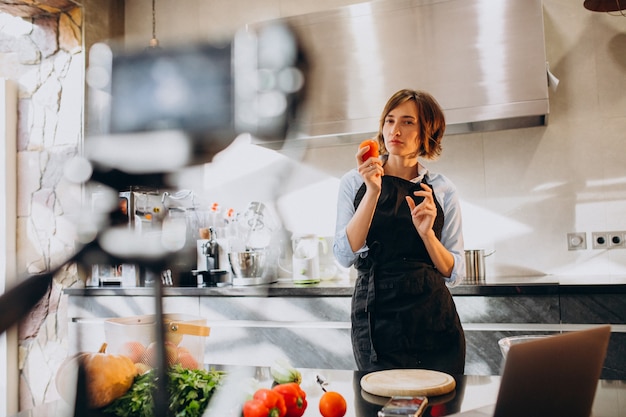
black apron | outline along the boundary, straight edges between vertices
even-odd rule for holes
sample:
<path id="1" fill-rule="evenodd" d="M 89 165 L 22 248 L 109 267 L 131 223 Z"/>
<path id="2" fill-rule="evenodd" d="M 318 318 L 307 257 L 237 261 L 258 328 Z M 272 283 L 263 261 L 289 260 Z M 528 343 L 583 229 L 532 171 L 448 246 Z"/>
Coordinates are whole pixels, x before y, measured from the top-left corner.
<path id="1" fill-rule="evenodd" d="M 404 196 L 412 196 L 417 205 L 422 199 L 412 194 L 421 189 L 420 185 L 397 177 L 385 175 L 382 179 L 382 189 L 367 238 L 368 254 L 365 258 L 359 258 L 355 265 L 358 274 L 352 301 L 351 317 L 352 325 L 352 345 L 358 369 L 368 371 L 402 368 L 432 369 L 453 374 L 463 374 L 465 363 L 465 340 L 463 330 L 451 295 L 442 276 L 435 268 L 412 222 L 410 210 Z M 433 228 L 437 237 L 441 239 L 444 217 L 443 210 L 432 192 L 437 208 L 437 215 Z M 359 205 L 366 188 L 364 183 L 358 191 L 354 201 L 355 209 Z"/>

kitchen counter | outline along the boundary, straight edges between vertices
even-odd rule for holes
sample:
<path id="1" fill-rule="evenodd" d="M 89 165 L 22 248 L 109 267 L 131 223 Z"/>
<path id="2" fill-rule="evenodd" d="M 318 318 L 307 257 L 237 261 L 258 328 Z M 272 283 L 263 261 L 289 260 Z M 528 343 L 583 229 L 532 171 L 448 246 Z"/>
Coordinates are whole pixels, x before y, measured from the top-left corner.
<path id="1" fill-rule="evenodd" d="M 327 389 L 339 392 L 345 397 L 348 405 L 346 417 L 375 417 L 386 398 L 369 395 L 360 389 L 360 380 L 364 373 L 357 371 L 318 369 L 301 369 L 303 376 L 302 388 L 307 392 L 308 407 L 303 417 L 319 417 L 318 404 L 322 391 L 315 381 L 316 375 L 322 375 L 329 383 Z M 423 416 L 444 416 L 472 410 L 484 412 L 488 417 L 495 403 L 500 382 L 500 376 L 483 376 L 464 375 L 455 377 L 457 386 L 453 392 L 442 396 L 429 398 L 430 405 Z M 611 381 L 599 380 L 592 412 L 594 417 L 623 417 L 623 406 L 626 401 L 626 381 Z M 72 415 L 71 409 L 62 401 L 56 401 L 9 417 L 45 417 L 49 416 L 68 417 Z M 243 372 L 243 376 L 255 377 L 263 387 L 271 387 L 271 381 L 268 367 L 218 367 L 229 372 Z M 242 403 L 232 399 L 235 395 L 231 388 L 230 398 L 235 404 Z M 220 416 L 229 417 L 228 413 L 219 412 Z M 242 388 L 243 384 L 236 384 L 237 388 Z M 229 415 L 236 416 L 240 415 L 235 412 Z M 534 415 L 530 407 L 529 415 Z M 209 416 L 217 414 L 208 413 Z"/>
<path id="2" fill-rule="evenodd" d="M 602 293 L 626 294 L 626 277 L 596 276 L 591 277 L 581 276 L 544 276 L 540 277 L 522 277 L 494 278 L 483 284 L 459 285 L 450 289 L 453 296 L 476 295 L 488 296 L 493 295 L 547 294 Z M 354 286 L 354 280 L 324 280 L 317 284 L 296 284 L 290 279 L 278 279 L 275 283 L 262 285 L 210 287 L 205 288 L 189 287 L 163 287 L 163 296 L 246 297 L 351 297 Z M 76 296 L 149 296 L 154 293 L 154 289 L 149 287 L 122 287 L 108 286 L 105 287 L 65 288 L 63 293 Z"/>
<path id="3" fill-rule="evenodd" d="M 257 366 L 267 365 L 270 358 L 281 356 L 289 357 L 295 366 L 305 368 L 342 369 L 356 369 L 350 341 L 350 310 L 354 281 L 324 281 L 314 285 L 296 285 L 289 278 L 270 285 L 199 288 L 187 287 L 164 287 L 162 305 L 164 313 L 185 313 L 205 319 L 212 331 L 205 346 L 205 362 Z M 493 280 L 481 285 L 460 285 L 451 289 L 464 330 L 467 344 L 465 373 L 473 375 L 498 375 L 502 358 L 497 341 L 505 337 L 530 334 L 549 334 L 582 329 L 598 324 L 612 324 L 612 335 L 602 379 L 626 380 L 626 280 L 608 277 L 580 278 L 549 276 Z M 154 288 L 97 287 L 93 288 L 70 288 L 63 290 L 69 297 L 68 318 L 72 349 L 79 351 L 97 351 L 104 337 L 104 321 L 108 318 L 153 314 L 155 307 Z"/>

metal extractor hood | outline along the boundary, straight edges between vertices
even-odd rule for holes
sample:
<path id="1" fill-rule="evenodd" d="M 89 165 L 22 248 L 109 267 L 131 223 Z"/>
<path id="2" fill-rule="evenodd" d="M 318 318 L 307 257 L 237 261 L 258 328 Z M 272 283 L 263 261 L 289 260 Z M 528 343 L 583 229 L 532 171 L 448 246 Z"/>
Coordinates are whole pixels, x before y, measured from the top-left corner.
<path id="1" fill-rule="evenodd" d="M 314 146 L 328 146 L 352 143 L 373 135 L 378 129 L 380 113 L 388 98 L 402 87 L 430 91 L 444 108 L 447 122 L 446 135 L 546 125 L 549 111 L 548 88 L 544 34 L 542 0 L 382 0 L 355 4 L 328 11 L 283 18 L 295 32 L 310 66 L 306 79 L 307 93 L 296 130 L 284 144 Z"/>

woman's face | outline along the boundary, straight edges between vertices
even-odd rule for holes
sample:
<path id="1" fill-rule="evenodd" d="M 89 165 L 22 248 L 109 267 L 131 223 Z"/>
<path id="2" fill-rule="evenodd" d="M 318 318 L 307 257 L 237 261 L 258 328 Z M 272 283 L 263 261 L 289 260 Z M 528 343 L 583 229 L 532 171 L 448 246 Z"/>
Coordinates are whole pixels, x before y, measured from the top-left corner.
<path id="1" fill-rule="evenodd" d="M 386 148 L 390 155 L 405 156 L 412 156 L 417 154 L 418 146 L 418 129 L 417 108 L 414 101 L 410 100 L 399 105 L 390 111 L 385 118 L 383 126 L 383 135 Z"/>

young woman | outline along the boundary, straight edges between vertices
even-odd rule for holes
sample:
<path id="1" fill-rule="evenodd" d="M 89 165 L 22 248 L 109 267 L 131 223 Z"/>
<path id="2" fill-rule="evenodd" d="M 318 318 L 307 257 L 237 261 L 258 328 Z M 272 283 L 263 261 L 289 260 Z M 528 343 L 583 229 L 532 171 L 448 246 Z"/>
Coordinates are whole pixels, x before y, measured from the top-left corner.
<path id="1" fill-rule="evenodd" d="M 362 161 L 362 156 L 369 150 L 367 146 L 359 149 L 356 155 L 357 166 L 342 177 L 339 192 L 334 255 L 343 266 L 355 266 L 358 274 L 352 301 L 352 346 L 359 370 L 370 371 L 397 368 L 413 368 L 432 369 L 454 374 L 463 374 L 465 362 L 465 337 L 449 288 L 461 281 L 465 274 L 464 251 L 460 208 L 454 185 L 444 176 L 431 172 L 418 162 L 418 158 L 434 159 L 441 154 L 441 142 L 445 129 L 445 119 L 442 109 L 431 95 L 422 91 L 400 90 L 390 98 L 383 110 L 377 139 L 381 155 Z"/>

